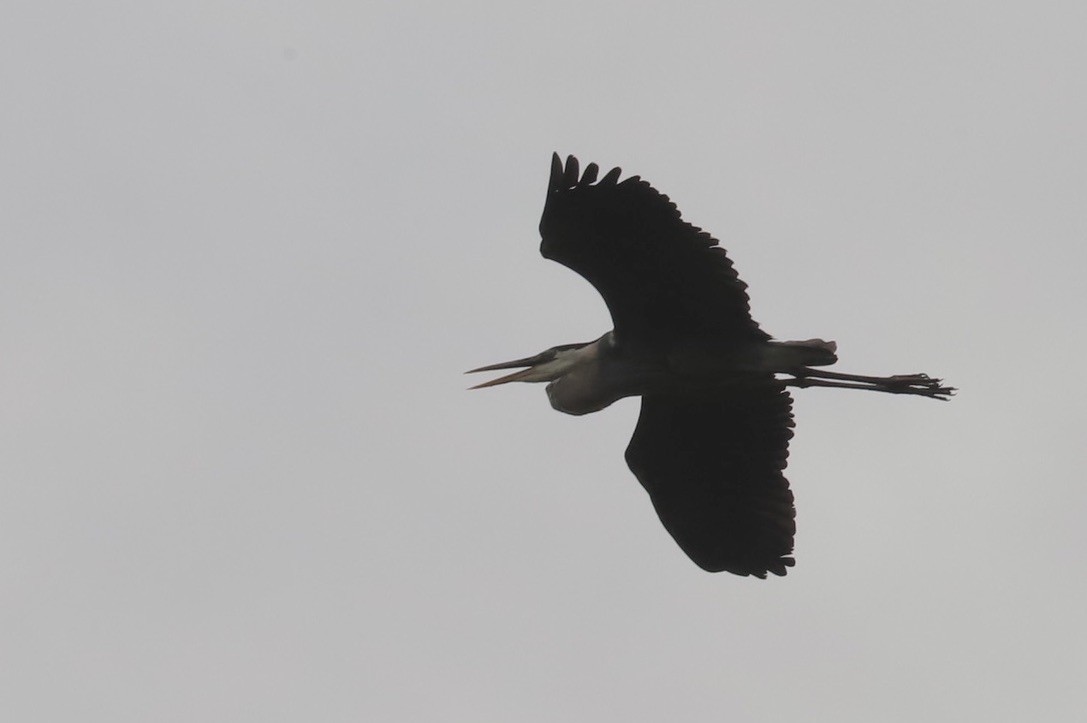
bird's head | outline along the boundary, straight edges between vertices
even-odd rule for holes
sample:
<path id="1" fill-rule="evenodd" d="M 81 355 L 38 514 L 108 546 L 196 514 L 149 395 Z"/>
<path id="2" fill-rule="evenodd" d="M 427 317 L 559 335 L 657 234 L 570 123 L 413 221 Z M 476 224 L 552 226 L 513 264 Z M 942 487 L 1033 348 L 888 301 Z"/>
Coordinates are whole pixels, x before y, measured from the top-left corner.
<path id="1" fill-rule="evenodd" d="M 530 357 L 489 365 L 470 370 L 465 373 L 471 373 L 511 369 L 520 369 L 519 371 L 470 387 L 471 390 L 517 381 L 528 382 L 550 382 L 563 376 L 581 360 L 584 354 L 578 354 L 592 343 L 579 343 L 556 346 Z"/>

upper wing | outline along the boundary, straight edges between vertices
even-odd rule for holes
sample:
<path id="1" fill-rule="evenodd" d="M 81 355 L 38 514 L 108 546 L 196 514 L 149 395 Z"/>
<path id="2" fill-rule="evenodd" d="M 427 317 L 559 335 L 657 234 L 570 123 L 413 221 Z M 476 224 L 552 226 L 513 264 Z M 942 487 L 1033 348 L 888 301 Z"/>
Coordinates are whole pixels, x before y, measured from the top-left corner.
<path id="1" fill-rule="evenodd" d="M 792 554 L 795 529 L 793 496 L 783 475 L 792 431 L 791 398 L 782 384 L 771 377 L 756 377 L 753 384 L 745 383 L 730 389 L 687 397 L 643 395 L 639 421 L 625 455 L 629 466 L 649 494 L 662 523 L 689 557 L 704 570 L 765 577 L 767 572 L 782 576 L 794 562 Z"/>
<path id="2" fill-rule="evenodd" d="M 554 154 L 547 198 L 540 226 L 542 255 L 563 264 L 585 277 L 605 298 L 619 339 L 662 343 L 670 339 L 713 338 L 720 340 L 766 340 L 771 338 L 751 319 L 746 289 L 725 252 L 709 234 L 683 221 L 674 203 L 635 175 L 619 183 L 620 168 L 615 168 L 597 182 L 598 167 L 591 163 L 580 177 L 577 159 L 569 155 L 564 169 L 558 155 Z"/>

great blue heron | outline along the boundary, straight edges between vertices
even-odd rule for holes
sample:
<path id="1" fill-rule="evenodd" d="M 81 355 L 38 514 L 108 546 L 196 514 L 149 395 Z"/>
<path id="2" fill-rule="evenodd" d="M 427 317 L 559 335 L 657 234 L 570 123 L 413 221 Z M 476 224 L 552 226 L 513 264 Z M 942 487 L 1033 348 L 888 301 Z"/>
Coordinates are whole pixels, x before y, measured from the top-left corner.
<path id="1" fill-rule="evenodd" d="M 636 175 L 619 182 L 619 167 L 597 180 L 599 167 L 590 163 L 581 175 L 577 159 L 570 155 L 564 165 L 554 153 L 547 196 L 540 225 L 542 255 L 575 270 L 597 289 L 609 309 L 615 328 L 592 342 L 556 346 L 534 356 L 470 370 L 476 372 L 526 367 L 520 371 L 477 385 L 473 389 L 516 381 L 549 383 L 545 390 L 554 409 L 576 415 L 597 411 L 626 396 L 642 396 L 640 416 L 626 455 L 628 465 L 648 493 L 663 524 L 686 554 L 703 569 L 765 578 L 767 572 L 782 576 L 791 565 L 795 527 L 794 499 L 783 473 L 793 426 L 789 386 L 849 388 L 948 399 L 955 390 L 924 374 L 877 377 L 835 373 L 814 368 L 836 362 L 836 343 L 820 340 L 776 342 L 751 319 L 746 289 L 725 252 L 709 234 L 683 221 L 674 203 Z"/>

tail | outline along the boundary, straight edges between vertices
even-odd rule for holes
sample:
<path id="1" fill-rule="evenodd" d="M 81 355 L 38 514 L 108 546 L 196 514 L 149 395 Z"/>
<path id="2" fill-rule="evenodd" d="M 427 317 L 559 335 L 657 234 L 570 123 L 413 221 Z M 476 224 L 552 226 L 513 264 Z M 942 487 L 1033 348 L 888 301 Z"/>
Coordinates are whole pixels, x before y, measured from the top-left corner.
<path id="1" fill-rule="evenodd" d="M 836 355 L 836 343 L 832 341 L 825 341 L 821 339 L 811 339 L 802 341 L 796 341 L 774 342 L 774 367 L 792 368 L 804 366 L 824 366 L 834 364 L 838 359 Z"/>

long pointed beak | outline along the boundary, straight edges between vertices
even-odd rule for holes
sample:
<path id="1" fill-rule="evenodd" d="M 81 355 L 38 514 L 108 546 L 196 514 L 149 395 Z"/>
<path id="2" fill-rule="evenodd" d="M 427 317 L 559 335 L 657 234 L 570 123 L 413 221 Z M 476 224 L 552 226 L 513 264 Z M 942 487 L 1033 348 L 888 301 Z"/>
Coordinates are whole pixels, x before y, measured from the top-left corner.
<path id="1" fill-rule="evenodd" d="M 533 367 L 537 364 L 547 360 L 547 352 L 529 357 L 485 366 L 466 371 L 466 374 L 473 373 L 527 367 L 511 374 L 478 384 L 468 389 L 478 389 L 521 380 L 531 375 L 534 370 Z"/>
<path id="2" fill-rule="evenodd" d="M 530 368 L 521 370 L 517 372 L 488 381 L 469 387 L 469 390 L 484 388 L 521 380 L 530 375 L 533 370 Z M 482 371 L 485 369 L 480 369 L 472 371 Z"/>

